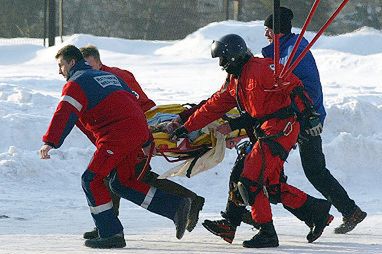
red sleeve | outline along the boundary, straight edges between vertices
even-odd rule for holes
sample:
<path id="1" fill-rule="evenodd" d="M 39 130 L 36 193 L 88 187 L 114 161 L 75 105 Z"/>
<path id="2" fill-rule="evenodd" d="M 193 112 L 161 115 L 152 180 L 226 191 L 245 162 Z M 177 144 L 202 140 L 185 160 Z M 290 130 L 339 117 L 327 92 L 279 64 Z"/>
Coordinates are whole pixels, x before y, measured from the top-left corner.
<path id="1" fill-rule="evenodd" d="M 56 148 L 60 147 L 66 137 L 70 132 L 87 106 L 87 100 L 79 85 L 71 81 L 64 86 L 62 93 L 62 96 L 50 123 L 47 131 L 42 139 L 44 143 L 47 143 L 51 145 Z"/>
<path id="2" fill-rule="evenodd" d="M 224 87 L 217 92 L 205 103 L 196 111 L 190 116 L 184 125 L 188 131 L 192 131 L 197 130 L 202 128 L 213 121 L 220 118 L 228 111 L 236 106 L 236 101 L 234 97 L 229 93 L 229 89 Z"/>

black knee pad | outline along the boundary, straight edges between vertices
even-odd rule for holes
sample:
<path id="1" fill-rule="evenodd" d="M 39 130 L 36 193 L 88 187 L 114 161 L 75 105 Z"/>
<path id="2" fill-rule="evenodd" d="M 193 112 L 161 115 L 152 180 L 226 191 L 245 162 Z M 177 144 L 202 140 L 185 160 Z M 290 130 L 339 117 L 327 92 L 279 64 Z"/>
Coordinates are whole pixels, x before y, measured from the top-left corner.
<path id="1" fill-rule="evenodd" d="M 244 204 L 248 205 L 252 205 L 254 202 L 257 195 L 263 190 L 263 186 L 260 186 L 257 182 L 248 180 L 247 178 L 241 177 L 238 183 L 238 189 L 244 202 Z M 254 192 L 250 191 L 250 187 L 253 187 L 251 186 L 256 186 L 256 191 Z"/>
<path id="2" fill-rule="evenodd" d="M 244 204 L 245 205 L 250 205 L 254 203 L 254 198 L 253 200 L 250 196 L 249 188 L 245 184 L 240 181 L 238 183 L 238 189 Z"/>

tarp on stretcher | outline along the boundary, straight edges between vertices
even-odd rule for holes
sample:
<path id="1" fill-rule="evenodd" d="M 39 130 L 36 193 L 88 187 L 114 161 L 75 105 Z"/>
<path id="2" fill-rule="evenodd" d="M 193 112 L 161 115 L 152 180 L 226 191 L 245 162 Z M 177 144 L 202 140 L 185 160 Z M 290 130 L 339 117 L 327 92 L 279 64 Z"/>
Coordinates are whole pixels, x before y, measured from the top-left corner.
<path id="1" fill-rule="evenodd" d="M 160 126 L 174 119 L 181 112 L 187 108 L 186 106 L 179 104 L 159 105 L 145 113 L 154 138 L 157 155 L 161 155 L 172 158 L 186 158 L 183 162 L 163 173 L 159 178 L 166 178 L 176 176 L 184 176 L 191 177 L 199 173 L 212 168 L 221 162 L 224 158 L 227 142 L 235 141 L 239 137 L 245 137 L 245 131 L 235 131 L 225 136 L 216 131 L 216 127 L 226 122 L 222 119 L 216 120 L 200 130 L 190 133 L 188 138 L 172 141 L 169 134 L 162 132 Z M 230 118 L 239 117 L 239 112 L 235 109 L 227 113 Z"/>

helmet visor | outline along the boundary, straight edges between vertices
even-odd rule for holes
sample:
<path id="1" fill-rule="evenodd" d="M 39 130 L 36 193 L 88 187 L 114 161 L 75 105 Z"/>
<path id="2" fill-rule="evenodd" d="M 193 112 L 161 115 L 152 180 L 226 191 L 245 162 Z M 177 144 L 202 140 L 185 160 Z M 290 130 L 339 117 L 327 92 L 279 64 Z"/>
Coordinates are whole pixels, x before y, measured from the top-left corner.
<path id="1" fill-rule="evenodd" d="M 212 58 L 221 57 L 219 56 L 224 56 L 226 47 L 227 46 L 218 41 L 213 41 L 213 42 L 211 46 L 211 54 Z"/>

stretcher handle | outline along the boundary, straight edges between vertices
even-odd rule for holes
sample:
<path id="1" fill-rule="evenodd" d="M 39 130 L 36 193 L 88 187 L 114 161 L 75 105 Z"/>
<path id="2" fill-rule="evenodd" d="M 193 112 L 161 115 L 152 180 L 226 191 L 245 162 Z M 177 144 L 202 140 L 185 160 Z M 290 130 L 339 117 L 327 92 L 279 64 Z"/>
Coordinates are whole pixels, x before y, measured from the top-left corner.
<path id="1" fill-rule="evenodd" d="M 164 154 L 165 151 L 158 149 L 157 148 L 157 152 L 159 152 L 165 159 L 167 161 L 171 163 L 177 162 L 185 160 L 192 158 L 194 157 L 192 156 L 186 156 L 171 160 L 172 159 L 168 159 L 170 158 Z"/>

